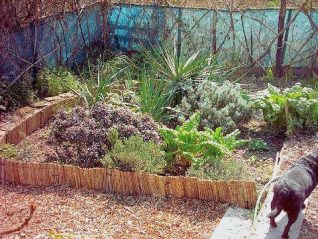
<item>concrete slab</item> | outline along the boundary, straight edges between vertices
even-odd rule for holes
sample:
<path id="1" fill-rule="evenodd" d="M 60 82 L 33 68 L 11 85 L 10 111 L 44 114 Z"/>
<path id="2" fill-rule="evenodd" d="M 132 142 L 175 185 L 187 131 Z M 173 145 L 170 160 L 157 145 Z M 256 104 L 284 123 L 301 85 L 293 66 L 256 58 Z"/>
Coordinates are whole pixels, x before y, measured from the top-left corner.
<path id="1" fill-rule="evenodd" d="M 263 207 L 259 215 L 258 216 L 250 236 L 249 238 L 252 239 L 280 239 L 288 220 L 288 218 L 285 212 L 282 212 L 276 219 L 277 224 L 277 228 L 271 228 L 269 224 L 269 219 L 267 218 L 267 214 L 271 211 L 270 207 L 270 203 L 274 193 L 270 193 L 267 197 Z M 292 226 L 289 233 L 289 239 L 298 239 L 304 218 L 305 210 L 305 208 L 299 215 L 298 219 Z"/>
<path id="2" fill-rule="evenodd" d="M 217 227 L 214 232 L 210 239 L 249 239 L 250 230 L 252 226 L 252 214 L 251 210 L 244 209 L 238 208 L 230 207 L 227 211 Z"/>

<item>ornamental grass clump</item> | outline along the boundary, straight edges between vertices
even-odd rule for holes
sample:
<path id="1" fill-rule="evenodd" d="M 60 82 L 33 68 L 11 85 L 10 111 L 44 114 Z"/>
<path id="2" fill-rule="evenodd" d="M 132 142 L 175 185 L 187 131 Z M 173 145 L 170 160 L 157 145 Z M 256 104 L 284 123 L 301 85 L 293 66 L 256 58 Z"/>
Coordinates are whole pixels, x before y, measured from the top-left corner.
<path id="1" fill-rule="evenodd" d="M 187 89 L 187 94 L 182 100 L 181 104 L 177 105 L 178 118 L 180 122 L 184 122 L 192 113 L 198 111 L 201 116 L 200 127 L 207 127 L 211 129 L 215 129 L 221 126 L 224 132 L 230 132 L 236 129 L 240 123 L 248 121 L 252 115 L 252 109 L 251 104 L 238 85 L 227 82 L 220 84 L 209 81 L 202 81 L 196 86 L 189 86 Z"/>

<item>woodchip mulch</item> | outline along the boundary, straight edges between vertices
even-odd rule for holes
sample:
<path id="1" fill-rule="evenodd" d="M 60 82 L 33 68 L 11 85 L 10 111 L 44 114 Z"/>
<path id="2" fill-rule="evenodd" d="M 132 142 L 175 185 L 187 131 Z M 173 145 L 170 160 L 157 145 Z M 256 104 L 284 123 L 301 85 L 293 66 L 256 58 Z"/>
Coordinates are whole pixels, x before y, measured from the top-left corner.
<path id="1" fill-rule="evenodd" d="M 196 200 L 164 198 L 146 196 L 140 197 L 110 195 L 99 192 L 85 190 L 81 190 L 62 186 L 56 187 L 43 187 L 17 186 L 6 184 L 0 186 L 0 233 L 18 227 L 29 215 L 29 206 L 32 202 L 36 207 L 35 212 L 28 225 L 18 232 L 3 236 L 2 238 L 32 238 L 38 235 L 44 234 L 52 230 L 57 232 L 66 231 L 71 231 L 75 233 L 90 238 L 185 238 L 189 238 L 193 239 L 200 238 L 209 238 L 227 209 L 228 205 Z"/>
<path id="2" fill-rule="evenodd" d="M 317 134 L 309 133 L 311 132 L 306 133 L 302 132 L 304 133 L 294 135 L 292 138 L 285 143 L 281 154 L 284 160 L 282 166 L 282 170 L 286 170 L 296 161 L 300 158 L 310 153 L 318 148 L 318 139 Z M 311 195 L 309 199 L 309 203 L 307 208 L 304 222 L 302 230 L 299 239 L 312 239 L 317 238 L 318 232 L 318 187 Z"/>

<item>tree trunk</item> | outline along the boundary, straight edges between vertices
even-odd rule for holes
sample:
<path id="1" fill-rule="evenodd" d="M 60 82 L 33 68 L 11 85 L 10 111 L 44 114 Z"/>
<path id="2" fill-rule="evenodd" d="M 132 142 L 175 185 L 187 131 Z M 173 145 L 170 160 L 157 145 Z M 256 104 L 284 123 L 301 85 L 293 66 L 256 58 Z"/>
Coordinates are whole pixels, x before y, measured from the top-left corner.
<path id="1" fill-rule="evenodd" d="M 284 58 L 283 54 L 284 38 L 284 34 L 282 34 L 278 37 L 277 42 L 276 61 L 276 77 L 281 77 L 284 75 L 283 64 Z M 281 0 L 278 23 L 278 35 L 284 28 L 285 22 L 286 8 L 286 4 L 287 0 Z"/>

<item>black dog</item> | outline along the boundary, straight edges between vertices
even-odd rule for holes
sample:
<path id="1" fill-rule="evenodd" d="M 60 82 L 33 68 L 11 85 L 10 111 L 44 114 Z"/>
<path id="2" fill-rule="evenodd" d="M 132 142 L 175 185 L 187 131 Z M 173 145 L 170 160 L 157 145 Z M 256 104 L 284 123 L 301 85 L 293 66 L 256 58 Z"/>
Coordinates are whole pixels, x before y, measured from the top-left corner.
<path id="1" fill-rule="evenodd" d="M 267 215 L 270 219 L 270 225 L 273 227 L 278 227 L 274 219 L 280 214 L 282 210 L 286 211 L 288 218 L 288 223 L 286 226 L 282 235 L 283 239 L 289 238 L 288 234 L 291 226 L 297 219 L 300 211 L 305 207 L 304 202 L 306 198 L 310 195 L 317 185 L 318 181 L 318 150 L 301 159 L 290 169 L 287 172 L 277 179 L 277 181 L 274 186 L 274 196 L 271 203 L 271 212 Z"/>

